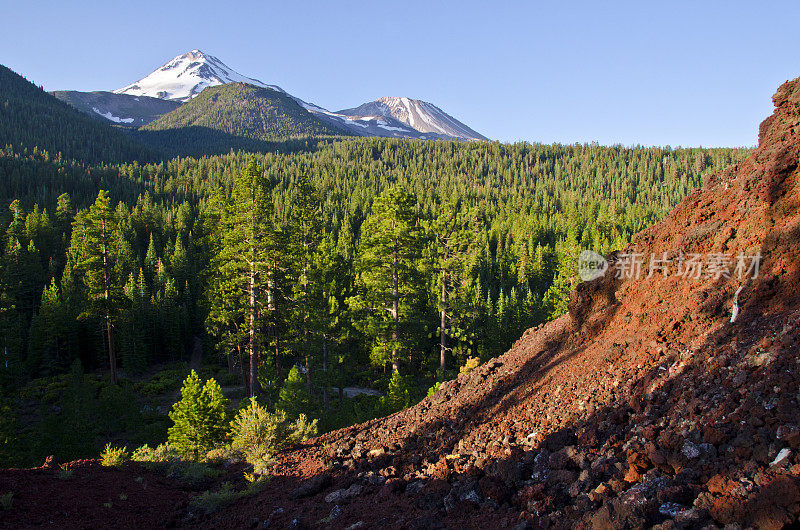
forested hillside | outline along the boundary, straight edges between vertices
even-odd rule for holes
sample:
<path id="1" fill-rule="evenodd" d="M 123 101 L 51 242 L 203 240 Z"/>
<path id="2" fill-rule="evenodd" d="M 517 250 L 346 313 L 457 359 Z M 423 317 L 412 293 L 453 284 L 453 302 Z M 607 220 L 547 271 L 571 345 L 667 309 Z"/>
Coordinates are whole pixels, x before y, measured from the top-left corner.
<path id="1" fill-rule="evenodd" d="M 51 158 L 75 159 L 90 163 L 139 160 L 148 161 L 154 159 L 153 150 L 142 146 L 125 135 L 89 117 L 37 87 L 4 66 L 0 65 L 0 147 L 11 146 L 18 150 L 22 149 L 47 151 Z"/>
<path id="2" fill-rule="evenodd" d="M 231 83 L 208 88 L 180 107 L 160 117 L 142 128 L 139 138 L 185 153 L 195 154 L 228 152 L 232 149 L 264 150 L 263 143 L 309 137 L 348 135 L 346 131 L 334 127 L 322 121 L 302 107 L 289 96 L 276 90 L 239 83 Z M 169 134 L 159 134 L 155 131 L 163 131 Z"/>
<path id="3" fill-rule="evenodd" d="M 89 456 L 109 437 L 157 442 L 166 435 L 163 415 L 143 412 L 141 389 L 158 389 L 165 376 L 177 385 L 187 369 L 180 366 L 152 375 L 166 363 L 187 362 L 198 346 L 228 374 L 224 380 L 277 401 L 279 389 L 292 389 L 303 412 L 322 420 L 324 430 L 405 407 L 436 381 L 448 377 L 471 358 L 485 359 L 504 352 L 522 331 L 565 311 L 567 295 L 576 281 L 576 250 L 587 247 L 605 253 L 622 246 L 634 232 L 653 223 L 700 182 L 701 173 L 742 160 L 748 150 L 647 148 L 412 141 L 361 138 L 325 143 L 310 142 L 296 152 L 252 155 L 244 152 L 200 158 L 178 158 L 164 162 L 88 166 L 56 160 L 45 150 L 23 153 L 7 147 L 0 158 L 0 198 L 3 202 L 2 313 L 3 384 L 8 425 L 21 426 L 8 461 L 33 461 L 59 445 L 65 457 Z M 81 440 L 62 442 L 79 412 L 97 415 L 96 429 Z M 68 373 L 78 360 L 85 371 L 108 374 L 111 360 L 117 364 L 119 386 Z M 387 393 L 386 398 L 345 398 L 335 390 L 347 386 L 374 388 Z M 247 254 L 259 264 L 251 302 Z M 142 406 L 109 416 L 108 410 L 137 401 Z M 44 408 L 32 415 L 29 408 L 30 399 L 43 400 Z M 102 408 L 67 406 L 77 399 Z M 96 267 L 107 262 L 107 275 Z"/>

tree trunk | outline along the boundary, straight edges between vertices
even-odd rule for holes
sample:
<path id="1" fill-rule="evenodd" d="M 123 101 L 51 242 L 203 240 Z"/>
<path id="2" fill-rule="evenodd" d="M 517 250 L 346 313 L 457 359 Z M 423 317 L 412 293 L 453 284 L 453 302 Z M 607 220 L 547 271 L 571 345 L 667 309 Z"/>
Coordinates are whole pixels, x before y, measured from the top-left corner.
<path id="1" fill-rule="evenodd" d="M 102 250 L 104 293 L 104 298 L 106 305 L 106 325 L 110 366 L 112 383 L 117 385 L 117 370 L 112 333 L 111 308 L 112 301 L 110 291 L 110 282 L 111 284 L 108 255 L 108 250 L 106 244 L 107 235 L 106 230 L 105 220 L 102 221 Z"/>
<path id="2" fill-rule="evenodd" d="M 279 354 L 279 349 L 277 345 L 277 331 L 275 325 L 272 325 L 272 332 L 273 338 L 275 345 L 274 353 L 275 359 L 275 378 L 276 384 L 280 385 L 281 379 L 281 366 Z"/>
<path id="3" fill-rule="evenodd" d="M 391 357 L 392 363 L 392 368 L 393 372 L 397 372 L 399 370 L 399 366 L 397 356 L 398 327 L 399 325 L 399 292 L 398 263 L 397 253 L 396 250 L 393 254 L 392 285 L 392 317 L 393 321 L 392 338 L 392 353 Z"/>
<path id="4" fill-rule="evenodd" d="M 327 336 L 323 334 L 323 351 L 322 366 L 323 372 L 327 373 L 327 365 L 328 347 Z M 328 390 L 328 379 L 326 376 L 324 379 L 323 392 L 324 410 L 328 411 L 330 407 L 329 403 Z"/>
<path id="5" fill-rule="evenodd" d="M 324 372 L 327 372 L 328 366 L 327 368 L 328 346 L 328 340 L 327 335 L 323 335 L 323 363 L 322 368 Z"/>
<path id="6" fill-rule="evenodd" d="M 233 374 L 235 369 L 235 362 L 233 352 L 232 350 L 229 350 L 227 356 L 226 354 L 228 368 L 228 372 L 229 374 Z"/>
<path id="7" fill-rule="evenodd" d="M 443 269 L 442 273 L 440 320 L 440 370 L 442 375 L 444 375 L 446 368 L 447 333 L 446 332 L 447 320 L 448 298 L 447 300 L 448 293 L 446 284 L 447 276 L 445 271 Z"/>
<path id="8" fill-rule="evenodd" d="M 238 355 L 238 359 L 242 386 L 246 388 L 248 387 L 248 376 L 246 372 L 246 364 L 244 358 L 244 351 L 242 347 L 241 343 L 237 343 L 236 347 Z"/>
<path id="9" fill-rule="evenodd" d="M 251 263 L 250 267 L 249 288 L 249 339 L 250 373 L 250 397 L 255 397 L 257 393 L 257 383 L 258 363 L 256 341 L 256 305 L 255 282 L 255 271 L 254 264 Z M 251 247 L 251 257 L 255 254 Z"/>
<path id="10" fill-rule="evenodd" d="M 111 318 L 108 314 L 106 317 L 106 325 L 108 344 L 109 357 L 110 363 L 111 375 L 112 383 L 117 385 L 117 369 L 113 338 L 112 331 L 112 323 Z"/>

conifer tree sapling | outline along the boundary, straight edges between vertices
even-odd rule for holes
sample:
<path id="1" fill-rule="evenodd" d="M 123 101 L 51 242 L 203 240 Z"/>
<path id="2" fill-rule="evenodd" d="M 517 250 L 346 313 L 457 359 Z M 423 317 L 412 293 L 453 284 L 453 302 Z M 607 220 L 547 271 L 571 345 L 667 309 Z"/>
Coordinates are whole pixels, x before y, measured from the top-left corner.
<path id="1" fill-rule="evenodd" d="M 190 454 L 196 458 L 211 449 L 224 438 L 228 427 L 226 419 L 226 409 L 228 401 L 223 394 L 221 388 L 213 378 L 203 384 L 197 373 L 193 369 L 184 382 L 181 391 L 181 399 L 174 404 L 169 416 L 174 424 L 168 431 L 170 445 L 181 453 Z"/>

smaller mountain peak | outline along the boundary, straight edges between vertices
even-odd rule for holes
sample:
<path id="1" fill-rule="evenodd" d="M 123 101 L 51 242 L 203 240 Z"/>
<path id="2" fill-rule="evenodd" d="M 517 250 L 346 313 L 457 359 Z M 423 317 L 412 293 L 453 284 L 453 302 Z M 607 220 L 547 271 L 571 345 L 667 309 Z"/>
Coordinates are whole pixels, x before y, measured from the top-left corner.
<path id="1" fill-rule="evenodd" d="M 424 101 L 403 96 L 386 96 L 353 108 L 340 111 L 342 115 L 364 117 L 377 116 L 389 118 L 424 135 L 431 134 L 443 137 L 458 138 L 470 140 L 485 140 L 488 139 L 446 113 L 434 104 Z"/>

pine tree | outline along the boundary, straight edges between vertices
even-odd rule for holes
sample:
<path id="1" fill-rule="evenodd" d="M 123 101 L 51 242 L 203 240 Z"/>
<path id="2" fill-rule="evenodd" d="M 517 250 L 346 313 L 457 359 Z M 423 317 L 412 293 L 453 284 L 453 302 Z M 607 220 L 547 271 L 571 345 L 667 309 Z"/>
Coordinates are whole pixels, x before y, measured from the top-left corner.
<path id="1" fill-rule="evenodd" d="M 313 414 L 313 401 L 308 391 L 304 380 L 297 366 L 293 366 L 290 371 L 279 393 L 279 399 L 276 408 L 285 412 L 288 418 L 293 421 L 299 418 L 300 414 Z"/>
<path id="2" fill-rule="evenodd" d="M 455 327 L 455 335 L 459 334 L 458 323 L 453 314 L 454 300 L 464 284 L 463 278 L 469 255 L 475 248 L 478 215 L 476 210 L 464 211 L 461 206 L 460 201 L 456 199 L 445 203 L 433 221 L 429 224 L 428 229 L 432 242 L 432 265 L 438 279 L 438 306 L 440 318 L 439 329 L 440 346 L 439 369 L 441 374 L 445 374 L 447 353 L 451 348 L 447 346 L 451 328 Z"/>
<path id="3" fill-rule="evenodd" d="M 323 403 L 325 410 L 329 410 L 328 389 L 332 384 L 334 378 L 331 370 L 332 360 L 331 348 L 343 339 L 347 332 L 347 326 L 343 301 L 345 296 L 350 271 L 345 259 L 337 252 L 332 241 L 328 238 L 322 241 L 314 255 L 310 270 L 311 308 L 311 326 L 321 340 L 320 351 L 321 371 L 317 373 L 317 383 L 323 387 Z"/>
<path id="4" fill-rule="evenodd" d="M 181 453 L 190 454 L 196 458 L 211 449 L 223 439 L 228 427 L 226 419 L 226 409 L 228 401 L 224 396 L 220 387 L 214 379 L 209 379 L 204 385 L 197 373 L 193 369 L 184 382 L 181 391 L 181 399 L 173 405 L 172 410 L 168 415 L 174 424 L 168 431 L 169 442 L 171 446 Z"/>
<path id="5" fill-rule="evenodd" d="M 417 200 L 402 187 L 398 186 L 386 191 L 374 201 L 371 215 L 362 224 L 356 266 L 358 294 L 349 299 L 350 307 L 359 313 L 359 325 L 363 333 L 373 340 L 372 361 L 379 366 L 391 361 L 392 371 L 399 371 L 400 352 L 404 344 L 401 327 L 408 315 L 411 299 L 419 288 L 418 266 L 421 253 L 422 235 L 414 210 Z"/>
<path id="6" fill-rule="evenodd" d="M 276 310 L 277 289 L 276 284 L 276 256 L 281 250 L 277 242 L 277 233 L 273 224 L 273 206 L 263 171 L 253 159 L 236 180 L 231 200 L 222 206 L 218 232 L 220 240 L 210 267 L 212 279 L 209 320 L 212 328 L 230 346 L 239 347 L 246 342 L 249 359 L 249 388 L 251 398 L 258 393 L 259 350 L 264 338 L 261 324 L 265 315 Z"/>
<path id="7" fill-rule="evenodd" d="M 6 282 L 4 268 L 0 268 L 0 388 L 18 379 L 22 369 L 22 350 L 23 342 L 21 322 L 21 317 L 16 308 L 13 291 Z"/>
<path id="8" fill-rule="evenodd" d="M 406 378 L 397 371 L 395 371 L 390 379 L 386 395 L 382 400 L 387 413 L 393 413 L 408 407 L 411 402 L 410 392 Z"/>
<path id="9" fill-rule="evenodd" d="M 117 383 L 117 362 L 114 345 L 114 322 L 119 311 L 123 297 L 121 283 L 116 266 L 119 246 L 115 245 L 117 220 L 111 207 L 108 192 L 101 190 L 85 218 L 83 227 L 75 226 L 73 232 L 84 229 L 85 238 L 82 243 L 80 267 L 84 273 L 84 281 L 87 289 L 90 306 L 89 313 L 101 317 L 105 323 L 107 345 L 112 382 Z"/>
<path id="10" fill-rule="evenodd" d="M 294 333 L 294 342 L 304 361 L 307 382 L 310 387 L 312 367 L 312 359 L 316 351 L 314 340 L 320 333 L 319 325 L 325 311 L 326 300 L 319 295 L 324 294 L 313 284 L 319 272 L 314 267 L 320 263 L 314 259 L 322 238 L 322 223 L 316 190 L 306 177 L 302 176 L 297 180 L 295 196 L 291 205 L 288 230 L 289 250 L 289 262 L 294 272 L 291 276 L 292 287 L 290 319 Z"/>
<path id="11" fill-rule="evenodd" d="M 144 284 L 143 274 L 140 269 L 138 277 L 131 272 L 124 287 L 124 293 L 127 300 L 126 309 L 121 316 L 118 326 L 121 330 L 119 344 L 119 352 L 123 367 L 132 373 L 140 373 L 147 365 L 148 338 L 153 336 L 153 328 L 148 318 L 149 302 Z"/>
<path id="12" fill-rule="evenodd" d="M 6 468 L 18 465 L 19 460 L 18 435 L 18 430 L 17 419 L 15 411 L 11 406 L 12 400 L 5 397 L 0 394 L 0 465 Z"/>
<path id="13" fill-rule="evenodd" d="M 567 311 L 571 293 L 580 281 L 578 274 L 578 263 L 577 265 L 578 253 L 577 247 L 572 241 L 568 241 L 561 246 L 557 272 L 556 271 L 553 282 L 545 294 L 544 301 L 544 308 L 550 319 L 555 318 L 563 314 Z"/>
<path id="14" fill-rule="evenodd" d="M 68 323 L 57 284 L 54 277 L 48 287 L 44 287 L 38 312 L 31 322 L 30 347 L 28 359 L 28 371 L 33 375 L 57 373 L 58 369 L 66 366 L 69 358 L 66 339 Z"/>

